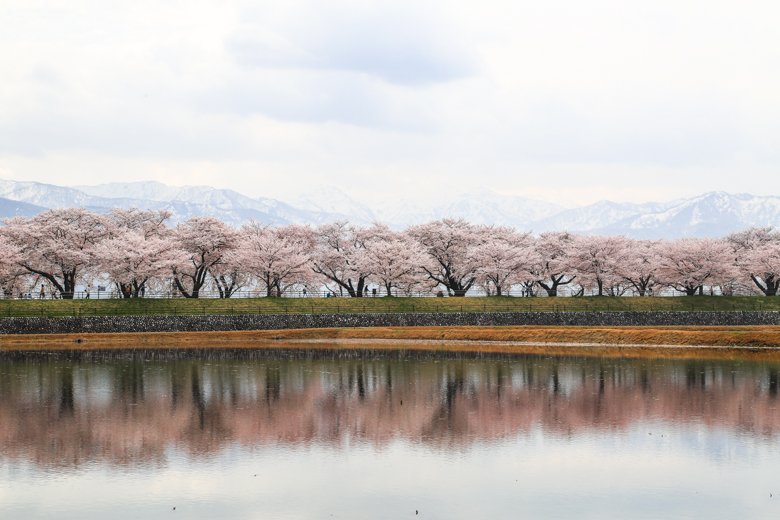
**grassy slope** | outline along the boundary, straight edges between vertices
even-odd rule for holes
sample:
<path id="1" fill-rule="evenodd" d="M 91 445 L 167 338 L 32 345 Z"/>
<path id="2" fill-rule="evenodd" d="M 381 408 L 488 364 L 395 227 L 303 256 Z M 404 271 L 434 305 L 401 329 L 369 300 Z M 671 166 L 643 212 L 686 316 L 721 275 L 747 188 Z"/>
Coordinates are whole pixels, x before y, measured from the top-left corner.
<path id="1" fill-rule="evenodd" d="M 685 311 L 780 310 L 780 297 L 721 297 L 697 296 L 668 298 L 633 297 L 627 298 L 596 297 L 566 298 L 469 297 L 465 298 L 273 298 L 233 299 L 172 299 L 42 300 L 0 300 L 0 316 L 48 316 L 158 314 L 247 314 L 401 312 L 497 312 L 520 311 L 546 312 L 555 311 Z"/>

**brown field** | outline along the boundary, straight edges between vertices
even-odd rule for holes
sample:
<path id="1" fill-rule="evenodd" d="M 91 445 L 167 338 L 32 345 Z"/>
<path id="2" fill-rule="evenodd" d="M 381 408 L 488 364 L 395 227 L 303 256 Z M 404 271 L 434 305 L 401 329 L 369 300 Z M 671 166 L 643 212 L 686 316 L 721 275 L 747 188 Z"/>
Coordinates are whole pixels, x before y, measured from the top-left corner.
<path id="1" fill-rule="evenodd" d="M 532 326 L 474 327 L 409 327 L 387 328 L 312 329 L 265 331 L 223 332 L 137 333 L 38 335 L 14 335 L 0 336 L 0 350 L 72 350 L 154 348 L 335 348 L 408 349 L 530 354 L 641 357 L 732 357 L 780 360 L 780 326 L 722 327 L 576 327 Z"/>

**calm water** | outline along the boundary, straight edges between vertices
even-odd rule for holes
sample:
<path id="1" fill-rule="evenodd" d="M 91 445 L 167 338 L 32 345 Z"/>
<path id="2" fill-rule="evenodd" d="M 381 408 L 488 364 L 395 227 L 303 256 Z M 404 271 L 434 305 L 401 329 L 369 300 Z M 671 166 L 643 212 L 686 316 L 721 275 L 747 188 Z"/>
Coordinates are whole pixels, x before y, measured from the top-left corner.
<path id="1" fill-rule="evenodd" d="M 55 358 L 16 355 L 0 358 L 0 518 L 394 518 L 728 518 L 780 518 L 780 413 L 778 409 L 778 364 L 758 362 L 525 357 L 483 358 L 417 354 L 406 357 L 375 357 L 347 352 L 336 356 L 320 352 L 238 352 L 228 353 L 96 353 Z"/>

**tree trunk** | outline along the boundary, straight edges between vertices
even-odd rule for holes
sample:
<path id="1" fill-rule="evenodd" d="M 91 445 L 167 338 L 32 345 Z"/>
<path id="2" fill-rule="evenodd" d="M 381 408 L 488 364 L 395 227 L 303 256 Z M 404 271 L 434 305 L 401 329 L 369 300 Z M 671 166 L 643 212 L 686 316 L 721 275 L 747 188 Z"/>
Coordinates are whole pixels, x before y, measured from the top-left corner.
<path id="1" fill-rule="evenodd" d="M 555 275 L 551 275 L 549 284 L 539 281 L 536 283 L 547 291 L 548 297 L 558 297 L 557 291 L 559 286 L 568 284 L 572 282 L 577 276 L 573 276 L 568 281 L 564 281 L 566 274 L 562 274 L 557 276 Z"/>
<path id="2" fill-rule="evenodd" d="M 599 278 L 597 278 L 598 294 L 598 296 L 603 296 L 603 281 Z"/>
<path id="3" fill-rule="evenodd" d="M 350 297 L 363 297 L 363 290 L 365 286 L 366 281 L 366 277 L 359 277 L 357 281 L 357 287 L 354 286 L 351 279 L 347 279 L 347 283 L 345 284 L 338 280 L 333 280 L 346 290 Z"/>
<path id="4" fill-rule="evenodd" d="M 63 273 L 63 278 L 64 292 L 62 292 L 62 299 L 73 299 L 75 291 L 75 271 Z"/>
<path id="5" fill-rule="evenodd" d="M 229 283 L 225 278 L 224 275 L 217 276 L 213 276 L 216 283 L 221 300 L 222 299 L 230 298 L 235 291 L 236 291 L 234 278 L 233 277 Z"/>
<path id="6" fill-rule="evenodd" d="M 132 292 L 129 284 L 118 283 L 116 284 L 118 288 L 122 298 L 130 298 L 132 294 Z"/>
<path id="7" fill-rule="evenodd" d="M 467 292 L 471 287 L 475 279 L 472 279 L 465 283 L 459 280 L 452 276 L 449 276 L 448 280 L 449 282 L 448 289 L 452 290 L 452 295 L 456 297 L 465 297 Z"/>
<path id="8" fill-rule="evenodd" d="M 195 276 L 187 276 L 192 280 L 193 286 L 192 291 L 188 292 L 177 275 L 174 275 L 174 281 L 177 288 L 185 298 L 191 298 L 195 299 L 199 298 L 199 291 L 205 283 L 205 271 L 201 272 L 199 268 L 196 272 Z"/>
<path id="9" fill-rule="evenodd" d="M 776 278 L 773 276 L 767 276 L 765 279 L 764 286 L 757 278 L 757 277 L 752 274 L 750 276 L 753 281 L 758 288 L 767 296 L 776 296 L 780 285 L 780 278 Z"/>
<path id="10" fill-rule="evenodd" d="M 142 292 L 144 289 L 146 280 L 140 283 L 134 280 L 132 284 L 133 297 L 136 298 L 141 298 Z"/>
<path id="11" fill-rule="evenodd" d="M 25 269 L 48 280 L 56 289 L 59 292 L 62 299 L 72 299 L 75 286 L 74 279 L 75 281 L 75 272 L 69 273 L 63 271 L 63 280 L 62 284 L 58 281 L 54 275 L 47 272 L 34 269 L 24 264 L 19 264 Z"/>

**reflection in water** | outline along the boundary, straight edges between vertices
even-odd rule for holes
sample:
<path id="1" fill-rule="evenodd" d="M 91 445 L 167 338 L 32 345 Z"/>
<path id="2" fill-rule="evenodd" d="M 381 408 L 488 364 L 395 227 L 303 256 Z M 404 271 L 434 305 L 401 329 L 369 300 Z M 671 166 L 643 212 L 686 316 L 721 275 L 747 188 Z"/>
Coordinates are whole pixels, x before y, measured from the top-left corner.
<path id="1" fill-rule="evenodd" d="M 778 492 L 778 364 L 753 361 L 481 356 L 357 351 L 248 351 L 119 351 L 47 355 L 6 354 L 0 358 L 0 514 L 3 518 L 110 516 L 132 518 L 165 516 L 176 499 L 191 507 L 185 517 L 256 517 L 259 510 L 272 517 L 399 517 L 424 507 L 432 518 L 517 518 L 518 507 L 532 517 L 727 517 L 740 511 L 754 517 L 780 512 L 780 501 L 764 503 L 770 492 Z"/>
<path id="2" fill-rule="evenodd" d="M 118 464 L 163 460 L 166 446 L 176 445 L 194 454 L 214 453 L 236 442 L 246 446 L 279 443 L 297 445 L 315 443 L 339 447 L 346 439 L 359 439 L 380 445 L 397 438 L 438 448 L 461 446 L 515 436 L 540 428 L 551 435 L 573 435 L 595 431 L 624 430 L 639 422 L 693 423 L 774 438 L 780 429 L 780 415 L 777 411 L 778 368 L 770 364 L 727 361 L 623 360 L 590 358 L 570 359 L 533 357 L 494 359 L 389 358 L 381 359 L 306 357 L 279 358 L 179 359 L 59 360 L 7 361 L 0 364 L 0 442 L 4 458 L 24 458 L 42 465 L 77 465 L 92 460 Z"/>

